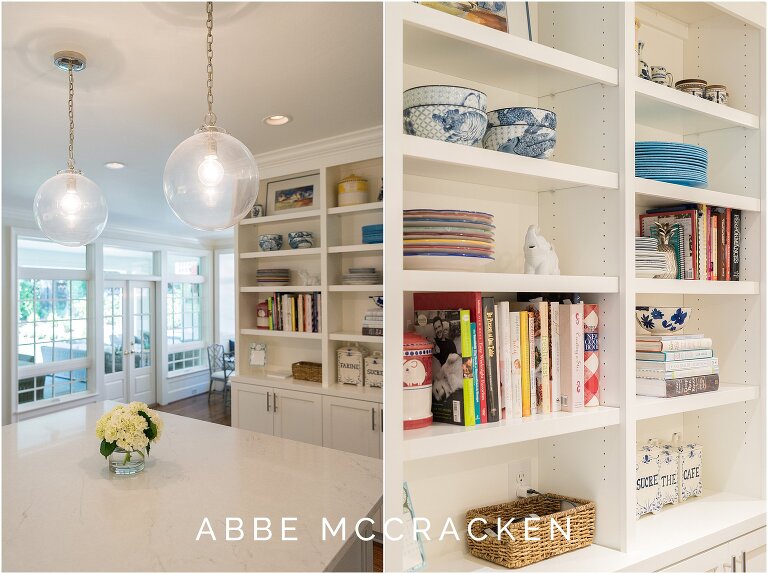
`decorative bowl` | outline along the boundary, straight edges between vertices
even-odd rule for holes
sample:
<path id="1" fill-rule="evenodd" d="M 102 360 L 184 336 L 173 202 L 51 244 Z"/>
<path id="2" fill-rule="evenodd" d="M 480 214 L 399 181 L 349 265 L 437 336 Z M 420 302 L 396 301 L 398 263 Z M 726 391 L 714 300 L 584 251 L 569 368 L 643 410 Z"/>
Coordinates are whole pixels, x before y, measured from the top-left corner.
<path id="1" fill-rule="evenodd" d="M 488 112 L 488 123 L 489 127 L 493 127 L 515 125 L 535 125 L 542 126 L 553 129 L 557 128 L 557 120 L 555 112 L 541 108 L 525 107 L 511 107 L 509 108 L 502 108 Z"/>
<path id="2" fill-rule="evenodd" d="M 705 98 L 710 101 L 721 104 L 727 104 L 729 96 L 726 86 L 722 85 L 708 85 L 705 90 Z"/>
<path id="3" fill-rule="evenodd" d="M 383 295 L 378 295 L 380 296 L 369 296 L 369 300 L 370 298 L 378 308 L 383 308 L 384 303 L 384 299 Z"/>
<path id="4" fill-rule="evenodd" d="M 670 307 L 636 306 L 636 321 L 641 328 L 649 333 L 656 335 L 676 334 L 683 330 L 687 321 L 690 317 L 690 308 L 686 307 Z"/>
<path id="5" fill-rule="evenodd" d="M 406 134 L 447 142 L 471 146 L 475 146 L 479 144 L 485 132 L 487 123 L 487 114 L 475 108 L 453 105 L 423 105 L 409 108 L 403 111 L 404 121 L 404 130 Z"/>
<path id="6" fill-rule="evenodd" d="M 547 159 L 552 156 L 556 142 L 556 131 L 547 127 L 526 125 L 504 125 L 506 126 L 489 127 L 483 139 L 483 148 L 534 158 Z"/>
<path id="7" fill-rule="evenodd" d="M 300 249 L 313 247 L 313 233 L 310 231 L 297 231 L 295 232 L 288 232 L 288 238 L 289 244 L 292 249 Z"/>
<path id="8" fill-rule="evenodd" d="M 476 89 L 458 86 L 444 85 L 428 85 L 408 89 L 403 94 L 403 110 L 417 106 L 432 105 L 455 105 L 473 108 L 487 112 L 487 98 L 486 94 Z"/>
<path id="9" fill-rule="evenodd" d="M 281 249 L 283 245 L 283 236 L 279 234 L 264 234 L 259 236 L 259 246 L 262 251 L 276 251 Z"/>

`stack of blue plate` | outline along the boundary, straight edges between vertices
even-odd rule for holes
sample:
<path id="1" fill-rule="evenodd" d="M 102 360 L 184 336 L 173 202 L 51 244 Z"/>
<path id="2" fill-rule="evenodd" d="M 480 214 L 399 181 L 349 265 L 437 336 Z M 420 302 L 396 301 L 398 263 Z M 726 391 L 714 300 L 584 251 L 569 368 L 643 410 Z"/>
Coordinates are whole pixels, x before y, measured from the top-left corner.
<path id="1" fill-rule="evenodd" d="M 707 185 L 708 152 L 705 148 L 690 144 L 671 142 L 637 141 L 635 145 L 636 177 L 644 178 L 681 185 L 697 187 L 703 187 Z"/>
<path id="2" fill-rule="evenodd" d="M 378 244 L 383 243 L 383 224 L 375 224 L 373 225 L 368 225 L 362 226 L 362 240 L 363 244 Z"/>

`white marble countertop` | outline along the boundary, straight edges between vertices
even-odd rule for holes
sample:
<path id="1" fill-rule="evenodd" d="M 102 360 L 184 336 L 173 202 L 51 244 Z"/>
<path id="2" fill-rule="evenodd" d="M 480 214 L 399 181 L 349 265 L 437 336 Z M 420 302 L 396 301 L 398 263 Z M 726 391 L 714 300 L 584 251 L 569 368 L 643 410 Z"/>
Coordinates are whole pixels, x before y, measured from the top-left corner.
<path id="1" fill-rule="evenodd" d="M 331 566 L 345 544 L 340 535 L 322 540 L 322 517 L 335 526 L 342 517 L 346 518 L 348 539 L 359 518 L 372 515 L 382 492 L 382 468 L 379 460 L 164 413 L 165 429 L 160 441 L 154 445 L 145 470 L 135 476 L 119 477 L 109 472 L 94 430 L 97 419 L 116 403 L 101 402 L 32 419 L 3 427 L 3 531 L 2 566 L 4 571 L 156 571 L 318 571 Z M 254 541 L 253 517 L 269 517 L 272 523 L 272 540 Z M 225 541 L 227 516 L 243 519 L 245 538 L 239 541 Z M 286 533 L 299 541 L 282 541 L 281 518 L 296 517 L 295 532 Z M 209 519 L 217 541 L 206 535 L 195 540 L 205 517 Z"/>

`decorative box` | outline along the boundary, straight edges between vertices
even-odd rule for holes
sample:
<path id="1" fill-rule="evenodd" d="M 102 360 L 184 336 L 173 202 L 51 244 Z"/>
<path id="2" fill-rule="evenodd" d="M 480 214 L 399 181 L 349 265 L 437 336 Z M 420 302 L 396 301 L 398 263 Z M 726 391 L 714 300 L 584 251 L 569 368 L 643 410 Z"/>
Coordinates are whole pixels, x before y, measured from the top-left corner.
<path id="1" fill-rule="evenodd" d="M 671 441 L 663 445 L 663 447 L 678 452 L 678 483 L 679 501 L 683 501 L 692 496 L 701 496 L 703 487 L 702 480 L 702 467 L 703 453 L 701 444 L 691 443 L 683 443 L 682 438 L 679 433 L 675 433 Z"/>
<path id="2" fill-rule="evenodd" d="M 432 363 L 433 343 L 418 334 L 411 332 L 405 332 L 403 338 L 403 391 L 404 429 L 408 430 L 429 426 L 432 422 L 433 416 L 431 411 L 432 401 Z"/>
<path id="3" fill-rule="evenodd" d="M 636 458 L 636 518 L 650 512 L 657 513 L 662 509 L 662 494 L 659 480 L 660 470 L 660 460 L 661 448 L 654 445 L 645 445 L 637 449 Z"/>
<path id="4" fill-rule="evenodd" d="M 364 377 L 365 385 L 372 387 L 383 387 L 383 360 L 382 353 L 376 350 L 372 355 L 365 357 L 364 362 L 365 368 Z"/>
<path id="5" fill-rule="evenodd" d="M 269 329 L 270 325 L 270 312 L 268 304 L 265 300 L 260 303 L 256 305 L 256 329 Z"/>
<path id="6" fill-rule="evenodd" d="M 337 350 L 337 378 L 339 383 L 344 384 L 363 385 L 364 381 L 364 358 L 369 354 L 366 348 L 355 345 L 342 347 Z"/>
<path id="7" fill-rule="evenodd" d="M 341 180 L 338 184 L 338 199 L 337 203 L 339 207 L 354 205 L 368 202 L 368 194 L 369 188 L 367 180 L 353 174 Z"/>
<path id="8" fill-rule="evenodd" d="M 659 480 L 661 492 L 662 505 L 671 504 L 675 504 L 680 501 L 679 492 L 679 464 L 680 458 L 679 451 L 675 448 L 670 448 L 670 445 L 661 445 L 660 456 L 660 476 Z"/>

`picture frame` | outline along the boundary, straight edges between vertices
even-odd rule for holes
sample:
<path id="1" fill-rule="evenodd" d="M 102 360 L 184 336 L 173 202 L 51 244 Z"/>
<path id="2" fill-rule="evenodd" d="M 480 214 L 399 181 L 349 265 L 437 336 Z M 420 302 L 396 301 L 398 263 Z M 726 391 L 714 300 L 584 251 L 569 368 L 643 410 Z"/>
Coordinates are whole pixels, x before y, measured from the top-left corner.
<path id="1" fill-rule="evenodd" d="M 317 209 L 319 205 L 319 198 L 314 197 L 319 188 L 319 174 L 305 176 L 270 182 L 267 185 L 266 214 L 275 215 L 288 212 L 296 212 Z"/>
<path id="2" fill-rule="evenodd" d="M 503 32 L 509 32 L 507 9 L 507 2 L 440 2 L 422 1 L 418 3 L 426 6 Z"/>

